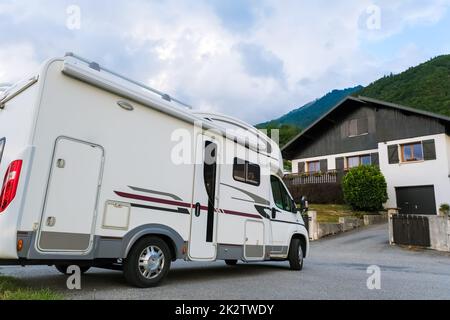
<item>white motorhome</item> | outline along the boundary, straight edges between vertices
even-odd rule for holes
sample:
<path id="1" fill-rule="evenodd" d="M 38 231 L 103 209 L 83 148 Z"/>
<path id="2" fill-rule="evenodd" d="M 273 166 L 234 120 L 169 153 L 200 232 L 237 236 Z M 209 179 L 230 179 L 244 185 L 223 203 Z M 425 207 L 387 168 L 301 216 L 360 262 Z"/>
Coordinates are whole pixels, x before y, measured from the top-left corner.
<path id="1" fill-rule="evenodd" d="M 265 135 L 246 123 L 221 115 L 194 112 L 175 99 L 73 54 L 50 60 L 43 64 L 38 74 L 0 93 L 0 176 L 4 177 L 0 200 L 0 265 L 55 265 L 59 271 L 66 272 L 68 265 L 78 265 L 84 273 L 90 266 L 123 270 L 128 283 L 140 287 L 149 287 L 158 284 L 168 272 L 171 262 L 181 258 L 187 261 L 206 261 L 225 260 L 228 265 L 235 265 L 239 259 L 246 262 L 277 260 L 289 260 L 292 269 L 301 270 L 309 249 L 308 234 L 303 220 L 282 180 L 283 160 L 278 146 Z M 240 132 L 246 132 L 255 139 L 242 138 Z"/>

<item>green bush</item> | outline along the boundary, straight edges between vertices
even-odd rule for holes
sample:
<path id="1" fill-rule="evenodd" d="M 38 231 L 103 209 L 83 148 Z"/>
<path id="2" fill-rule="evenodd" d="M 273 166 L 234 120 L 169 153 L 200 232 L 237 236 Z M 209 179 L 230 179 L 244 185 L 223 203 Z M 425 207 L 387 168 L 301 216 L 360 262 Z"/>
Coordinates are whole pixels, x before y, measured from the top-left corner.
<path id="1" fill-rule="evenodd" d="M 376 211 L 382 209 L 382 205 L 388 200 L 386 180 L 377 166 L 360 166 L 351 169 L 343 179 L 343 183 L 342 185 L 345 202 L 355 210 L 364 211 Z"/>

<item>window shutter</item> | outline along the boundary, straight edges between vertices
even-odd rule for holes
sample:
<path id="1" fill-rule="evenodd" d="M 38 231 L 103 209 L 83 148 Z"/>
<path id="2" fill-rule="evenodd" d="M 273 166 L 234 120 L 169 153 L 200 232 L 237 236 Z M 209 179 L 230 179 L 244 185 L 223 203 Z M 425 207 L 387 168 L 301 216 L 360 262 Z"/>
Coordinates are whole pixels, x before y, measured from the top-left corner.
<path id="1" fill-rule="evenodd" d="M 342 157 L 338 158 L 336 158 L 336 170 L 341 171 L 345 170 L 344 169 L 344 158 Z"/>
<path id="2" fill-rule="evenodd" d="M 368 118 L 362 118 L 358 119 L 358 135 L 367 134 L 368 132 Z"/>
<path id="3" fill-rule="evenodd" d="M 436 155 L 435 140 L 428 140 L 422 142 L 423 146 L 423 150 L 424 160 L 436 160 Z"/>
<path id="4" fill-rule="evenodd" d="M 299 174 L 304 173 L 305 173 L 305 162 L 299 162 L 298 165 L 298 172 Z"/>
<path id="5" fill-rule="evenodd" d="M 379 153 L 372 153 L 371 156 L 371 164 L 374 165 L 379 166 Z"/>
<path id="6" fill-rule="evenodd" d="M 353 119 L 349 121 L 348 126 L 348 133 L 349 137 L 357 136 L 358 134 L 358 119 Z"/>
<path id="7" fill-rule="evenodd" d="M 389 146 L 388 147 L 388 156 L 389 164 L 395 164 L 399 163 L 398 145 L 391 145 Z"/>
<path id="8" fill-rule="evenodd" d="M 348 121 L 345 121 L 341 126 L 341 138 L 344 139 L 348 137 L 349 136 L 348 131 L 349 125 Z"/>
<path id="9" fill-rule="evenodd" d="M 328 163 L 327 159 L 322 159 L 324 160 L 320 160 L 320 170 L 322 173 L 326 173 L 328 170 Z"/>

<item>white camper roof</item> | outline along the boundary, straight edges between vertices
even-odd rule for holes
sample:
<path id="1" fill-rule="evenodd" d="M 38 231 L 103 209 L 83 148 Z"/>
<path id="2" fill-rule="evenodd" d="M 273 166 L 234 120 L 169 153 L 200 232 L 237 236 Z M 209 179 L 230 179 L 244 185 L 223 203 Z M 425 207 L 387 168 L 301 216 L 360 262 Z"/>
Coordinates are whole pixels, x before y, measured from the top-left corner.
<path id="1" fill-rule="evenodd" d="M 28 79 L 13 86 L 4 92 L 0 92 L 0 105 L 21 92 L 37 81 L 40 76 L 45 74 L 48 67 L 54 61 L 63 61 L 62 73 L 68 76 L 113 93 L 164 113 L 189 123 L 200 125 L 207 130 L 211 129 L 221 133 L 225 137 L 234 140 L 259 153 L 264 154 L 272 159 L 272 163 L 276 168 L 271 169 L 282 176 L 283 164 L 281 152 L 277 144 L 263 133 L 254 127 L 240 120 L 224 115 L 192 111 L 192 107 L 167 94 L 119 74 L 102 66 L 97 63 L 68 52 L 64 57 L 48 60 L 41 69 L 40 75 Z M 243 129 L 248 132 L 244 137 L 238 129 Z"/>

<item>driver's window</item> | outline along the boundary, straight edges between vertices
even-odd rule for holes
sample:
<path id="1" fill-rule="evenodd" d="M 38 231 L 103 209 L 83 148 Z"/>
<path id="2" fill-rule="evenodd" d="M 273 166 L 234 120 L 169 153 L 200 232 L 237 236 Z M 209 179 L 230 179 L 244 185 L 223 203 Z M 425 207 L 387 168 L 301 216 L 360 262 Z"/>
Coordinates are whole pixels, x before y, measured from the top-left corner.
<path id="1" fill-rule="evenodd" d="M 291 212 L 293 211 L 293 202 L 289 194 L 286 190 L 284 186 L 278 178 L 274 176 L 271 176 L 271 182 L 273 195 L 275 203 L 275 204 L 278 208 L 286 211 Z"/>
<path id="2" fill-rule="evenodd" d="M 273 196 L 275 204 L 278 208 L 283 210 L 284 209 L 283 204 L 283 198 L 281 190 L 279 181 L 276 177 L 272 176 L 271 177 L 271 183 Z"/>

